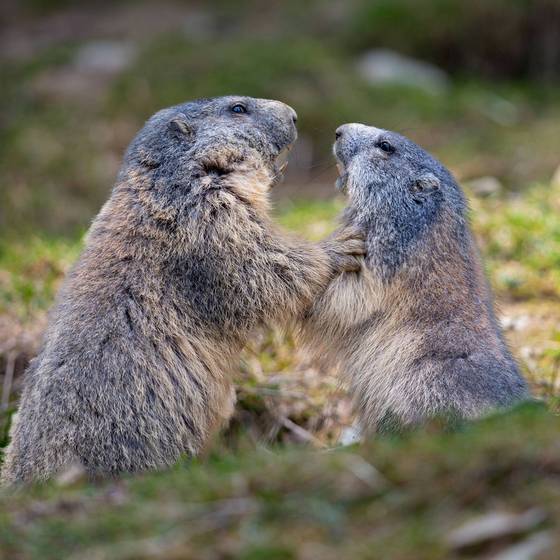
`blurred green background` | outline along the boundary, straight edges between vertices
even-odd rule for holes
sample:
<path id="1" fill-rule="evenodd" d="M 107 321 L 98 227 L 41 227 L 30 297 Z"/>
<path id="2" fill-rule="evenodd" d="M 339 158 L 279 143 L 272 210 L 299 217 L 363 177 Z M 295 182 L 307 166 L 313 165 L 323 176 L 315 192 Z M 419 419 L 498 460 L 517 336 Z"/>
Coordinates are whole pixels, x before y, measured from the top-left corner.
<path id="1" fill-rule="evenodd" d="M 280 99 L 298 110 L 300 133 L 284 184 L 274 190 L 276 218 L 286 227 L 314 240 L 330 232 L 345 201 L 334 196 L 335 169 L 330 150 L 336 126 L 357 121 L 402 132 L 436 154 L 456 175 L 470 198 L 473 225 L 497 299 L 506 335 L 535 392 L 556 411 L 560 368 L 560 29 L 559 0 L 350 0 L 339 2 L 320 0 L 176 2 L 4 0 L 0 8 L 0 419 L 0 444 L 4 443 L 26 364 L 38 349 L 49 308 L 63 276 L 79 254 L 84 232 L 111 190 L 124 149 L 145 120 L 158 109 L 190 99 L 231 93 Z M 239 406 L 222 448 L 235 450 L 242 439 L 251 449 L 265 442 L 332 444 L 351 421 L 350 405 L 329 372 L 318 372 L 297 353 L 289 337 L 275 332 L 265 333 L 247 350 L 237 373 Z M 84 539 L 120 538 L 102 525 L 67 533 L 68 518 L 55 525 L 30 525 L 27 548 L 5 548 L 14 557 L 41 557 L 44 542 L 76 551 Z M 426 544 L 413 513 L 403 530 L 409 540 L 388 540 L 387 550 L 409 559 Z M 325 506 L 328 527 L 350 512 L 334 512 L 315 495 L 318 511 Z M 249 558 L 291 558 L 283 548 L 265 549 Z M 16 507 L 16 516 L 29 509 L 34 497 L 23 497 Z M 101 552 L 96 557 L 141 557 L 125 547 L 123 554 Z M 0 534 L 0 544 L 8 542 L 16 527 L 10 516 L 10 530 Z M 515 420 L 528 440 L 534 424 Z M 128 528 L 130 538 L 147 529 L 140 522 Z M 430 557 L 445 557 L 445 547 L 434 547 Z M 476 456 L 478 435 L 466 443 Z M 240 465 L 225 468 L 235 477 Z M 488 449 L 481 445 L 482 462 Z"/>
<path id="2" fill-rule="evenodd" d="M 298 195 L 316 197 L 308 183 L 323 183 L 320 194 L 328 197 L 333 173 L 328 171 L 334 128 L 344 122 L 362 121 L 406 133 L 437 154 L 463 181 L 489 175 L 499 180 L 507 190 L 523 190 L 531 183 L 549 180 L 559 163 L 560 5 L 555 0 L 384 0 L 249 2 L 80 2 L 36 0 L 24 2 L 3 2 L 2 35 L 2 140 L 0 220 L 2 234 L 13 232 L 75 233 L 84 229 L 109 192 L 124 148 L 144 121 L 159 108 L 198 97 L 235 93 L 280 99 L 294 106 L 300 115 L 301 139 L 287 183 L 298 183 Z"/>

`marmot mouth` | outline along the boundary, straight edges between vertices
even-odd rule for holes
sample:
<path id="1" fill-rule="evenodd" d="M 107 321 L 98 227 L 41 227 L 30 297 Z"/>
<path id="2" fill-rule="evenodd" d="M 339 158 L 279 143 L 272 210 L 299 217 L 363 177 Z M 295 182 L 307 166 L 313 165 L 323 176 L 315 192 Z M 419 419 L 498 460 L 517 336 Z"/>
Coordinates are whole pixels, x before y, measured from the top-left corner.
<path id="1" fill-rule="evenodd" d="M 272 183 L 271 184 L 271 188 L 278 184 L 283 178 L 285 170 L 288 164 L 289 153 L 290 153 L 293 144 L 289 144 L 280 151 L 276 157 L 273 164 L 273 170 L 274 174 Z"/>
<path id="2" fill-rule="evenodd" d="M 335 188 L 341 192 L 346 193 L 347 191 L 348 174 L 344 165 L 339 159 L 336 164 L 337 169 L 339 173 L 339 175 L 336 180 L 335 184 Z"/>

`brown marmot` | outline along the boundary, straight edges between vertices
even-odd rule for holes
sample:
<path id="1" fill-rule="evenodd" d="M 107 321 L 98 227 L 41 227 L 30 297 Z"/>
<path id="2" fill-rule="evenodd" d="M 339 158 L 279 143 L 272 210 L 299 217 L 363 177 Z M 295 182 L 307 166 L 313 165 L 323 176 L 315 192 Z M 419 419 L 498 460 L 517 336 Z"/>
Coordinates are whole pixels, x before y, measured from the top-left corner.
<path id="1" fill-rule="evenodd" d="M 356 254 L 363 254 L 363 241 L 353 229 L 344 230 L 317 246 L 281 234 L 269 219 L 268 190 L 279 174 L 278 160 L 296 138 L 295 111 L 278 101 L 232 96 L 190 102 L 157 112 L 146 124 L 128 148 L 115 188 L 88 232 L 84 251 L 63 285 L 40 352 L 29 367 L 19 410 L 13 425 L 2 474 L 4 482 L 44 480 L 70 464 L 79 463 L 91 477 L 160 468 L 175 462 L 182 454 L 196 455 L 205 447 L 212 433 L 230 417 L 233 405 L 232 376 L 240 351 L 258 326 L 295 319 L 338 272 L 360 268 Z"/>
<path id="2" fill-rule="evenodd" d="M 459 420 L 475 418 L 494 408 L 510 405 L 529 396 L 527 386 L 507 347 L 494 314 L 492 299 L 467 219 L 467 204 L 460 188 L 448 170 L 429 154 L 408 139 L 396 133 L 360 124 L 348 124 L 337 129 L 334 151 L 340 171 L 338 186 L 347 192 L 349 202 L 342 218 L 343 224 L 364 228 L 366 235 L 366 257 L 363 272 L 343 274 L 333 281 L 316 301 L 303 326 L 303 335 L 312 351 L 329 364 L 336 364 L 349 383 L 363 432 L 397 431 L 436 416 Z"/>

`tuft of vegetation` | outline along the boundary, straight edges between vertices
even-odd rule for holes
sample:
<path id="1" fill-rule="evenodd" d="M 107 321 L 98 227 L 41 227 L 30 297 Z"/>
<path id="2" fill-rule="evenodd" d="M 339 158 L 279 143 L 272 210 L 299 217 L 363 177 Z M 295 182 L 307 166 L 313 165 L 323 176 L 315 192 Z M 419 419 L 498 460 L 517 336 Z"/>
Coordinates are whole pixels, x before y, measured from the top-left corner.
<path id="1" fill-rule="evenodd" d="M 505 199 L 498 197 L 482 199 L 472 198 L 472 218 L 475 230 L 487 262 L 489 273 L 498 292 L 503 298 L 520 300 L 541 299 L 560 300 L 560 223 L 557 217 L 560 210 L 560 185 L 538 184 L 527 188 L 522 194 L 513 194 Z"/>
<path id="2" fill-rule="evenodd" d="M 35 319 L 36 315 L 47 310 L 52 304 L 61 279 L 69 270 L 73 262 L 77 259 L 81 246 L 81 239 L 33 236 L 20 241 L 10 242 L 0 242 L 0 313 L 14 316 L 23 322 L 29 322 Z"/>

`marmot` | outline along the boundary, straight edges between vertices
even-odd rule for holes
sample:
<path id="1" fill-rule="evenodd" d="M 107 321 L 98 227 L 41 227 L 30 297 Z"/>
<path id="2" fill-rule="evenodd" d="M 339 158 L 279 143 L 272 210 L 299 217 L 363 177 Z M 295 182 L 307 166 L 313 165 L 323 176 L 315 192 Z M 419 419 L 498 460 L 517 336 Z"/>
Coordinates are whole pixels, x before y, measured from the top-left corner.
<path id="1" fill-rule="evenodd" d="M 159 111 L 149 120 L 130 145 L 111 196 L 94 221 L 86 239 L 84 251 L 62 287 L 40 353 L 30 364 L 18 414 L 13 425 L 2 474 L 4 482 L 45 480 L 67 466 L 78 462 L 90 477 L 161 468 L 174 462 L 182 455 L 199 455 L 213 432 L 229 418 L 234 404 L 232 376 L 239 352 L 257 327 L 273 322 L 294 320 L 340 271 L 360 268 L 356 254 L 364 254 L 363 241 L 353 229 L 345 229 L 317 246 L 281 234 L 269 220 L 268 189 L 281 173 L 277 163 L 296 138 L 295 111 L 279 101 L 230 96 L 194 101 Z"/>
<path id="2" fill-rule="evenodd" d="M 338 367 L 349 383 L 362 432 L 400 431 L 435 416 L 458 420 L 475 418 L 494 408 L 510 405 L 529 396 L 527 386 L 507 347 L 494 313 L 492 299 L 467 219 L 467 204 L 463 193 L 449 171 L 433 157 L 408 139 L 396 133 L 360 124 L 346 124 L 337 129 L 334 150 L 340 173 L 336 185 L 348 194 L 349 203 L 342 217 L 343 224 L 364 228 L 366 235 L 366 256 L 361 273 L 342 274 L 332 282 L 311 309 L 302 327 L 302 333 L 312 351 L 323 360 Z"/>

